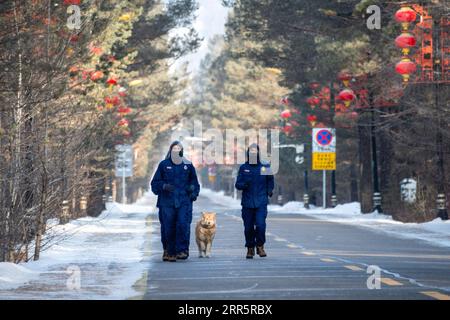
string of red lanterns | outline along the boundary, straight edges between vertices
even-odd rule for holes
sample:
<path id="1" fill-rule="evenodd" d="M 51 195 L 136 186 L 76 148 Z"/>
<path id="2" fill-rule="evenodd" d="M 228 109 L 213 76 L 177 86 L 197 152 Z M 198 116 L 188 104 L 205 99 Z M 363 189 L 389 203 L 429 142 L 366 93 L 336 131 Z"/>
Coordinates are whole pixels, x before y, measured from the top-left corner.
<path id="1" fill-rule="evenodd" d="M 416 45 L 416 39 L 414 35 L 409 32 L 409 28 L 411 23 L 415 21 L 417 16 L 416 12 L 408 6 L 404 5 L 395 13 L 395 20 L 402 25 L 402 34 L 397 37 L 395 41 L 396 46 L 402 49 L 403 56 L 400 62 L 397 63 L 395 67 L 395 71 L 403 77 L 403 81 L 406 85 L 409 81 L 411 74 L 415 73 L 417 68 L 415 63 L 409 58 L 410 49 Z"/>

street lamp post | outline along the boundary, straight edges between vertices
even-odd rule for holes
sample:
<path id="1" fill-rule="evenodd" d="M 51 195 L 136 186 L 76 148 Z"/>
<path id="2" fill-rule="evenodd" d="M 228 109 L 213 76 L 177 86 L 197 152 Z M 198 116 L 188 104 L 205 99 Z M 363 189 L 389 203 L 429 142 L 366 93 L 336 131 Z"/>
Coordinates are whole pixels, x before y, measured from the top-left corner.
<path id="1" fill-rule="evenodd" d="M 304 170 L 304 196 L 303 194 L 304 207 L 305 209 L 309 209 L 310 208 L 309 203 L 309 191 L 308 174 L 308 170 Z"/>
<path id="2" fill-rule="evenodd" d="M 433 31 L 434 48 L 433 52 L 434 58 L 434 72 L 436 76 L 434 90 L 435 88 L 435 106 L 438 119 L 437 120 L 437 131 L 436 138 L 438 163 L 437 163 L 439 175 L 438 188 L 438 192 L 436 201 L 437 207 L 437 216 L 443 220 L 448 220 L 448 213 L 446 207 L 445 180 L 444 158 L 443 141 L 443 137 L 442 133 L 443 127 L 442 119 L 440 109 L 440 81 L 442 78 L 441 63 L 444 63 L 439 57 L 441 51 L 439 38 L 440 28 L 439 20 L 435 19 Z"/>
<path id="3" fill-rule="evenodd" d="M 333 208 L 337 206 L 337 202 L 336 187 L 336 170 L 331 171 L 331 205 Z M 336 105 L 335 107 L 334 81 L 331 81 L 330 88 L 330 106 L 332 114 L 332 119 L 334 119 Z M 335 128 L 334 122 L 333 120 L 333 125 Z"/>
<path id="4" fill-rule="evenodd" d="M 372 155 L 372 171 L 373 193 L 373 205 L 374 211 L 377 211 L 379 213 L 383 213 L 382 206 L 382 198 L 379 183 L 378 167 L 377 146 L 376 132 L 375 117 L 375 112 L 373 91 L 369 89 L 369 101 L 371 116 L 371 123 L 370 128 Z"/>

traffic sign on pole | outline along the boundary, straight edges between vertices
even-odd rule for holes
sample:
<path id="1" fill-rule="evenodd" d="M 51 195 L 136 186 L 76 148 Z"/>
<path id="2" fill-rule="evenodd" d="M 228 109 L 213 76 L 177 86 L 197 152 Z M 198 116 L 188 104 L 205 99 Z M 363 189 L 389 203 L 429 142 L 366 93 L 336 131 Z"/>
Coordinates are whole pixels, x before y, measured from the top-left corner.
<path id="1" fill-rule="evenodd" d="M 115 159 L 115 173 L 116 177 L 122 177 L 122 204 L 126 204 L 127 200 L 126 199 L 126 177 L 133 177 L 133 150 L 131 145 L 117 145 L 116 148 L 118 152 Z"/>
<path id="2" fill-rule="evenodd" d="M 312 170 L 336 170 L 336 136 L 334 128 L 314 128 L 312 132 Z"/>
<path id="3" fill-rule="evenodd" d="M 133 153 L 132 146 L 130 145 L 118 145 L 117 144 L 116 149 L 118 152 L 115 159 L 115 173 L 116 177 L 132 177 L 133 175 Z"/>

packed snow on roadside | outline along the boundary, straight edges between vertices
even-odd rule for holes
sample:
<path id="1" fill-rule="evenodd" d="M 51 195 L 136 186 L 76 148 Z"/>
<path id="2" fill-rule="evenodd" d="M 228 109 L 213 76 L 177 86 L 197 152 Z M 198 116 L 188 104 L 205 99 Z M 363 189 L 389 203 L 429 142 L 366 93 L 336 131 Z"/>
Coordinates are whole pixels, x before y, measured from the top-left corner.
<path id="1" fill-rule="evenodd" d="M 339 205 L 337 207 L 324 209 L 310 205 L 310 209 L 305 209 L 303 202 L 295 201 L 286 203 L 282 206 L 276 205 L 268 205 L 269 214 L 302 214 L 334 222 L 354 225 L 356 226 L 369 228 L 376 232 L 381 232 L 390 234 L 394 236 L 409 239 L 417 239 L 429 242 L 431 244 L 446 247 L 450 247 L 450 221 L 444 221 L 438 219 L 425 223 L 405 223 L 393 220 L 391 216 L 375 212 L 368 214 L 362 214 L 359 203 L 351 203 Z M 214 201 L 214 198 L 219 204 L 229 205 L 233 209 L 239 206 L 239 201 L 223 194 L 223 192 L 215 192 L 207 189 L 206 196 Z M 204 189 L 200 192 L 203 196 Z"/>
<path id="2" fill-rule="evenodd" d="M 39 278 L 39 272 L 33 271 L 21 265 L 10 263 L 0 263 L 0 290 L 11 289 L 19 286 L 30 281 Z"/>
<path id="3" fill-rule="evenodd" d="M 148 267 L 148 263 L 144 258 L 143 244 L 150 230 L 146 225 L 146 218 L 152 212 L 154 207 L 150 204 L 151 198 L 147 195 L 132 205 L 124 205 L 116 203 L 107 203 L 106 209 L 97 217 L 87 217 L 74 220 L 64 225 L 59 225 L 56 220 L 49 220 L 44 242 L 47 241 L 52 245 L 42 252 L 39 260 L 17 265 L 9 263 L 0 263 L 0 298 L 17 299 L 123 299 L 136 295 L 136 291 L 132 287 Z M 67 285 L 76 273 L 80 275 L 80 288 Z"/>

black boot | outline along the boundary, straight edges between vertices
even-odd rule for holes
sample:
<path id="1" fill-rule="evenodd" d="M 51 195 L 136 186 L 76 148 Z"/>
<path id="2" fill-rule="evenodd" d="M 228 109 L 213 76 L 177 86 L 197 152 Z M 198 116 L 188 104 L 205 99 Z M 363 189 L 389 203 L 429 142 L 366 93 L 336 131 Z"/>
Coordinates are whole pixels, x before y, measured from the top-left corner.
<path id="1" fill-rule="evenodd" d="M 164 252 L 162 258 L 163 261 L 168 261 L 169 257 L 167 250 L 164 250 Z"/>

